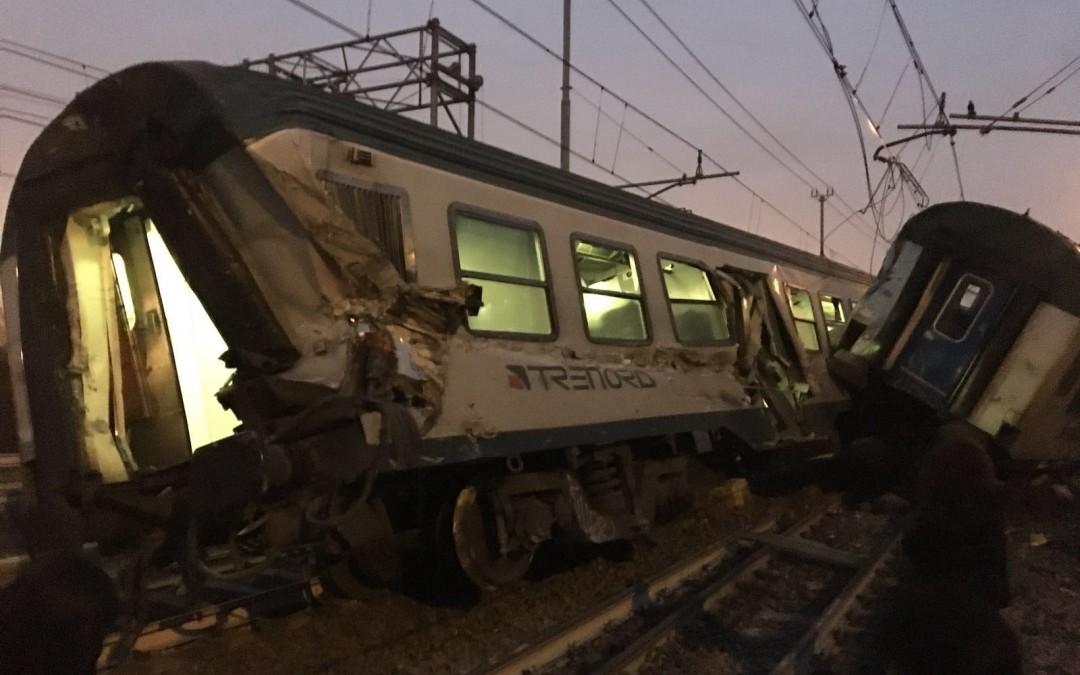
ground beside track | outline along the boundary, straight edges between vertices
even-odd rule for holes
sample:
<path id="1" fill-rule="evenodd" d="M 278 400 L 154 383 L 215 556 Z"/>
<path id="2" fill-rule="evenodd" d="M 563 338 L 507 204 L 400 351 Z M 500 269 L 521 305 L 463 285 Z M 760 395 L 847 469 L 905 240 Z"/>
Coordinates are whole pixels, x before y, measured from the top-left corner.
<path id="1" fill-rule="evenodd" d="M 287 672 L 292 673 L 464 673 L 491 657 L 572 616 L 602 599 L 651 575 L 702 544 L 747 527 L 770 515 L 791 520 L 819 498 L 817 491 L 804 490 L 786 497 L 749 499 L 743 508 L 734 508 L 716 493 L 706 494 L 686 517 L 656 528 L 651 535 L 635 544 L 633 561 L 598 556 L 560 571 L 555 563 L 542 578 L 527 580 L 505 593 L 471 608 L 435 607 L 404 595 L 381 592 L 366 601 L 328 601 L 314 609 L 280 619 L 262 620 L 252 627 L 216 634 L 170 652 L 138 656 L 114 672 L 123 675 L 150 675 Z M 1014 496 L 1007 515 L 1014 601 L 1002 614 L 1020 637 L 1028 675 L 1080 675 L 1080 468 L 1047 467 L 1012 480 Z"/>
<path id="2" fill-rule="evenodd" d="M 1074 464 L 1070 467 L 1048 465 L 1012 482 L 1014 493 L 1008 512 L 1007 538 L 1010 545 L 1013 599 L 1011 605 L 1001 613 L 1019 636 L 1028 675 L 1080 675 L 1080 466 Z"/>
<path id="3" fill-rule="evenodd" d="M 749 498 L 742 508 L 734 508 L 724 494 L 703 486 L 700 500 L 686 515 L 656 528 L 634 543 L 633 557 L 627 561 L 617 548 L 594 556 L 551 553 L 539 563 L 544 572 L 470 608 L 432 606 L 399 594 L 382 592 L 365 601 L 327 601 L 319 607 L 286 618 L 260 621 L 253 627 L 224 632 L 171 651 L 134 658 L 113 672 L 123 675 L 147 674 L 158 675 L 286 672 L 291 673 L 443 673 L 466 672 L 497 655 L 531 639 L 622 590 L 643 581 L 674 562 L 734 532 L 745 530 L 770 517 L 786 523 L 800 517 L 822 498 L 820 491 L 809 489 L 778 498 Z"/>

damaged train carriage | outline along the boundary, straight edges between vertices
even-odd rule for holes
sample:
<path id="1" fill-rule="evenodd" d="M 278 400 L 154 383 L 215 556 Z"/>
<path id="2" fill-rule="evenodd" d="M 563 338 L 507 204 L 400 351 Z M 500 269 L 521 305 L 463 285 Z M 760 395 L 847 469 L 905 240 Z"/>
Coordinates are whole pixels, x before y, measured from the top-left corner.
<path id="1" fill-rule="evenodd" d="M 910 219 L 901 230 L 872 286 L 866 293 L 828 364 L 837 379 L 852 389 L 859 402 L 859 427 L 846 433 L 908 439 L 913 446 L 925 445 L 944 423 L 1000 460 L 1080 459 L 1080 246 L 1027 216 L 989 205 L 967 202 L 935 205 Z"/>
<path id="2" fill-rule="evenodd" d="M 688 455 L 716 450 L 747 453 L 828 437 L 846 398 L 826 374 L 824 358 L 868 276 L 822 259 L 301 84 L 205 63 L 136 65 L 89 87 L 37 138 L 18 174 L 3 235 L 2 274 L 22 459 L 33 471 L 37 503 L 78 508 L 87 533 L 105 550 L 131 544 L 131 532 L 161 529 L 198 565 L 204 545 L 243 537 L 243 550 L 272 556 L 295 542 L 329 537 L 333 572 L 385 584 L 399 573 L 399 532 L 433 532 L 478 586 L 498 586 L 522 575 L 538 545 L 554 536 L 601 543 L 645 528 L 661 509 L 685 496 Z"/>

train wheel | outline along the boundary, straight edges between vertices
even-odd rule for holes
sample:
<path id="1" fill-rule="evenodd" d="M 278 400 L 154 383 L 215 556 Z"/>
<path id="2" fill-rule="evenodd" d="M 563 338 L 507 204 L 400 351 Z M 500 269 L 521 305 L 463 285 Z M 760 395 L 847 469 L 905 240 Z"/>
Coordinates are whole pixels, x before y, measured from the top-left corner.
<path id="1" fill-rule="evenodd" d="M 524 576 L 532 562 L 533 554 L 531 550 L 514 551 L 505 554 L 500 551 L 494 518 L 490 508 L 485 508 L 484 498 L 476 487 L 470 486 L 460 491 L 454 504 L 452 519 L 452 542 L 458 564 L 469 580 L 481 589 L 492 590 L 513 583 Z"/>

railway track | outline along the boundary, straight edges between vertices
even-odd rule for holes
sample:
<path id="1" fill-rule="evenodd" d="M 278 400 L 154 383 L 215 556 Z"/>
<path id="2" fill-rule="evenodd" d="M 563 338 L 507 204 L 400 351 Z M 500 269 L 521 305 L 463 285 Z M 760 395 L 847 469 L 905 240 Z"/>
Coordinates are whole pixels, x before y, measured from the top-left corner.
<path id="1" fill-rule="evenodd" d="M 585 673 L 770 672 L 779 674 L 809 672 L 806 666 L 832 663 L 835 650 L 866 643 L 862 635 L 866 610 L 859 601 L 873 585 L 876 591 L 889 583 L 890 564 L 903 530 L 896 518 L 842 509 L 834 498 L 779 535 L 766 526 L 737 536 L 667 570 L 647 584 L 623 593 L 498 661 L 474 670 L 474 675 Z"/>

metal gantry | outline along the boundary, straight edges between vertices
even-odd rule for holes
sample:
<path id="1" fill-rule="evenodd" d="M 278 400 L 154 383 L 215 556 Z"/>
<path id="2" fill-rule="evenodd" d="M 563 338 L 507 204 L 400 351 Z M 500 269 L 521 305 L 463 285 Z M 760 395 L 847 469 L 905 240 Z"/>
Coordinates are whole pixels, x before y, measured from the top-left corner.
<path id="1" fill-rule="evenodd" d="M 432 19 L 425 25 L 282 55 L 271 55 L 261 60 L 245 60 L 241 66 L 287 80 L 300 81 L 334 93 L 348 95 L 360 101 L 389 111 L 401 113 L 430 110 L 430 124 L 439 126 L 439 109 L 444 110 L 450 123 L 458 134 L 474 137 L 476 93 L 484 81 L 476 73 L 476 47 L 442 28 L 438 19 Z M 464 132 L 454 114 L 454 105 L 464 105 L 466 119 Z"/>

